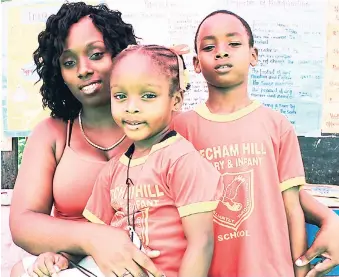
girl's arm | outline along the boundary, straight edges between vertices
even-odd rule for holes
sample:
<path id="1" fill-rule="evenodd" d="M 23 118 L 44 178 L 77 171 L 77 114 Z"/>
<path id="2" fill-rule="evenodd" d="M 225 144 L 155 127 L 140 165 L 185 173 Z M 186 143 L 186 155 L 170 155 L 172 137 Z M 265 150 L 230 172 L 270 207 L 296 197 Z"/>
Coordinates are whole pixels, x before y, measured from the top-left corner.
<path id="1" fill-rule="evenodd" d="M 200 213 L 187 216 L 182 218 L 183 229 L 188 242 L 187 248 L 185 252 L 179 272 L 179 277 L 195 276 L 196 277 L 206 277 L 209 270 L 214 248 L 213 218 L 213 212 L 206 212 L 204 213 Z"/>

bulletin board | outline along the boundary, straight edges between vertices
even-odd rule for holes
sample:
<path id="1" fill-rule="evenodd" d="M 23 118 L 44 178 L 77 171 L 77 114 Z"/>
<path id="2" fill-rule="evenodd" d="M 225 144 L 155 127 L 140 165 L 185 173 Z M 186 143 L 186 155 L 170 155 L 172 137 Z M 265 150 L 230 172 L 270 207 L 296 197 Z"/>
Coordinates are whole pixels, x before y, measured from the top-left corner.
<path id="1" fill-rule="evenodd" d="M 194 73 L 192 64 L 195 31 L 202 19 L 210 12 L 220 9 L 227 9 L 237 13 L 248 21 L 253 31 L 256 46 L 259 50 L 259 64 L 250 70 L 249 93 L 251 97 L 284 114 L 294 126 L 298 136 L 319 137 L 339 133 L 339 9 L 334 0 L 211 0 L 198 2 L 191 0 L 107 0 L 105 1 L 85 1 L 89 3 L 105 2 L 110 8 L 120 10 L 126 22 L 133 24 L 137 36 L 142 38 L 141 43 L 153 43 L 167 45 L 186 43 L 191 47 L 191 52 L 185 58 L 190 74 L 191 89 L 185 94 L 184 110 L 190 110 L 197 104 L 207 99 L 207 89 L 202 76 Z M 8 136 L 27 136 L 38 122 L 49 115 L 49 110 L 43 111 L 39 91 L 41 83 L 35 84 L 37 80 L 31 53 L 37 48 L 37 35 L 44 28 L 47 17 L 59 9 L 63 1 L 46 1 L 10 2 L 3 3 L 2 15 L 3 21 L 2 104 L 4 132 Z"/>

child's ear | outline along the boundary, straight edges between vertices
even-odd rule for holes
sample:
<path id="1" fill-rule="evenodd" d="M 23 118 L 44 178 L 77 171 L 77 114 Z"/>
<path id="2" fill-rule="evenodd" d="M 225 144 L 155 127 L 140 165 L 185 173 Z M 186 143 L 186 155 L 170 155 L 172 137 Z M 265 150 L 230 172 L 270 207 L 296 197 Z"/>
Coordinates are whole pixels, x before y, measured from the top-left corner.
<path id="1" fill-rule="evenodd" d="M 257 65 L 258 59 L 258 49 L 256 47 L 252 47 L 251 50 L 251 59 L 250 63 L 252 67 L 253 65 L 253 67 Z"/>
<path id="2" fill-rule="evenodd" d="M 193 63 L 194 69 L 197 74 L 201 73 L 201 69 L 199 60 L 197 56 L 194 56 L 193 59 Z"/>
<path id="3" fill-rule="evenodd" d="M 183 91 L 181 90 L 176 92 L 175 92 L 173 96 L 173 104 L 172 111 L 180 111 L 183 103 Z"/>

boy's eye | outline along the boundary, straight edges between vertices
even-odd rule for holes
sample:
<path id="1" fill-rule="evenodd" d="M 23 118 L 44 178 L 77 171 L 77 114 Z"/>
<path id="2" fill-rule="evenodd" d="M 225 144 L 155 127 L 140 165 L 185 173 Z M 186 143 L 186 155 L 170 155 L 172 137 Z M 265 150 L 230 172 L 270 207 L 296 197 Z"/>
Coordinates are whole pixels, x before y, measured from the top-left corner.
<path id="1" fill-rule="evenodd" d="M 231 42 L 229 45 L 233 47 L 236 47 L 241 45 L 241 43 L 239 42 Z"/>
<path id="2" fill-rule="evenodd" d="M 204 49 L 201 49 L 205 51 L 209 51 L 213 50 L 214 46 L 212 45 L 208 45 L 202 48 Z"/>
<path id="3" fill-rule="evenodd" d="M 118 100 L 122 100 L 126 98 L 126 95 L 122 93 L 117 93 L 113 95 L 114 98 Z"/>
<path id="4" fill-rule="evenodd" d="M 156 95 L 153 93 L 146 93 L 142 95 L 142 98 L 145 99 L 149 99 L 156 98 Z"/>
<path id="5" fill-rule="evenodd" d="M 92 60 L 100 60 L 104 54 L 103 52 L 98 52 L 93 54 L 90 56 L 91 61 Z"/>

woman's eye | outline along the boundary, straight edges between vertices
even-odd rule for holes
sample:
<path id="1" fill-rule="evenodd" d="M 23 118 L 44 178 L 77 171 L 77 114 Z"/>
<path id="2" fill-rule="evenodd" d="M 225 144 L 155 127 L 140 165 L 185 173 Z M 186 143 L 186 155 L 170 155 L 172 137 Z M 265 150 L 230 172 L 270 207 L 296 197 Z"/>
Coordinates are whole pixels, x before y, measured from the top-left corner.
<path id="1" fill-rule="evenodd" d="M 92 54 L 90 58 L 90 59 L 95 60 L 100 60 L 104 54 L 103 52 L 99 52 Z"/>
<path id="2" fill-rule="evenodd" d="M 68 68 L 74 66 L 75 64 L 75 62 L 73 61 L 67 61 L 63 63 L 64 67 Z"/>

